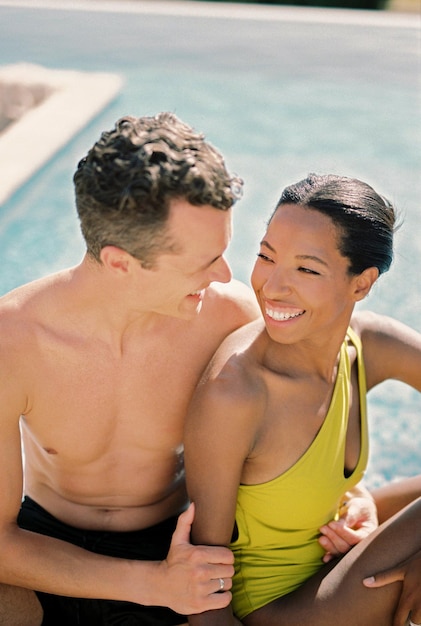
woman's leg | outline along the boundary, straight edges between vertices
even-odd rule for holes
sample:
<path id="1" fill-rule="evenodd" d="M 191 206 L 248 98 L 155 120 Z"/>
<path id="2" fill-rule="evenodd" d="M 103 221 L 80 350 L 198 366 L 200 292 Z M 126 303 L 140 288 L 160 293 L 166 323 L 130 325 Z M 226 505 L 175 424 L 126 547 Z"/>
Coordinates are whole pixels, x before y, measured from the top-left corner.
<path id="1" fill-rule="evenodd" d="M 333 567 L 328 565 L 294 592 L 278 599 L 243 619 L 243 623 L 247 626 L 343 626 L 392 626 L 393 616 L 400 595 L 402 584 L 396 583 L 375 589 L 366 588 L 363 584 L 363 579 L 376 573 L 395 566 L 417 552 L 421 549 L 421 498 L 383 525 L 351 550 Z"/>

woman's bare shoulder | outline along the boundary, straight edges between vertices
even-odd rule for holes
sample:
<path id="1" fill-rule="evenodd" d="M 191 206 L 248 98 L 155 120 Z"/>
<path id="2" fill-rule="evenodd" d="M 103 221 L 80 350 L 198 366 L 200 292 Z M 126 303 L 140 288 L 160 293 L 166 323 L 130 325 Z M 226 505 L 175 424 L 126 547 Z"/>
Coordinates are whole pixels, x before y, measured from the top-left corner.
<path id="1" fill-rule="evenodd" d="M 206 370 L 198 387 L 197 394 L 202 397 L 206 396 L 209 402 L 215 405 L 222 405 L 229 406 L 235 413 L 242 412 L 247 408 L 247 412 L 255 410 L 261 399 L 263 389 L 262 385 L 263 381 L 260 375 L 259 356 L 260 344 L 264 338 L 264 323 L 260 320 L 256 320 L 231 333 L 223 342 L 215 354 Z"/>

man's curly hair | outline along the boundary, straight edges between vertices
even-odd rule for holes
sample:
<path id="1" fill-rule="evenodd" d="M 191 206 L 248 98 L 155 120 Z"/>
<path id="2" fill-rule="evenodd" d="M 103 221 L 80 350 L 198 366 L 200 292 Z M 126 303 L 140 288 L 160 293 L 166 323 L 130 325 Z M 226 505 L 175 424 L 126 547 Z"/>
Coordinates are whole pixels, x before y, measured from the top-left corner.
<path id="1" fill-rule="evenodd" d="M 100 139 L 80 162 L 74 176 L 77 209 L 88 254 L 100 262 L 100 250 L 108 244 L 122 248 L 141 261 L 144 267 L 152 267 L 157 254 L 171 250 L 172 243 L 166 231 L 166 225 L 171 199 L 184 199 L 194 206 L 209 205 L 217 209 L 228 210 L 240 196 L 242 180 L 227 173 L 222 155 L 199 134 L 171 113 L 161 113 L 154 117 L 124 117 L 117 122 L 114 129 L 103 133 Z"/>

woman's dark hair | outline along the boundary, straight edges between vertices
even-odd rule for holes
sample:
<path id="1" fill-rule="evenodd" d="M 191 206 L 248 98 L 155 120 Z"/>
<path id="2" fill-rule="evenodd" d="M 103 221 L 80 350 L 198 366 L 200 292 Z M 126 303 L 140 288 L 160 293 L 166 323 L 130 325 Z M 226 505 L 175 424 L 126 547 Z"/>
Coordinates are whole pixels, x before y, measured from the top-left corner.
<path id="1" fill-rule="evenodd" d="M 322 213 L 330 218 L 339 231 L 339 252 L 350 261 L 349 272 L 353 274 L 359 274 L 369 267 L 377 267 L 380 275 L 388 270 L 393 258 L 393 237 L 396 226 L 396 215 L 393 205 L 385 198 L 381 196 L 369 185 L 357 179 L 333 175 L 322 175 L 310 174 L 307 178 L 284 189 L 271 219 L 279 206 L 287 204 L 295 204 Z"/>

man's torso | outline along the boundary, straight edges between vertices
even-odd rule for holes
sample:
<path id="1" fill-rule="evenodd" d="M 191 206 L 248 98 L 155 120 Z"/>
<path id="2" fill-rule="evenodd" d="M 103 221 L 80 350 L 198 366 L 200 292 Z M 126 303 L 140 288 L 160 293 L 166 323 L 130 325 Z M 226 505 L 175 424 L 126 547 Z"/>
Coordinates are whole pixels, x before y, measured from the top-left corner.
<path id="1" fill-rule="evenodd" d="M 74 325 L 65 319 L 65 305 L 49 318 L 34 311 L 19 314 L 25 316 L 23 334 L 10 340 L 16 351 L 11 367 L 24 380 L 25 404 L 21 419 L 25 456 L 25 492 L 54 516 L 76 527 L 125 531 L 148 527 L 180 512 L 186 505 L 182 443 L 185 413 L 192 393 L 204 368 L 222 339 L 233 327 L 228 315 L 216 317 L 215 303 L 212 298 L 195 319 L 187 321 L 164 317 L 146 332 L 133 331 L 118 350 L 111 350 L 109 342 L 83 331 L 83 324 Z"/>

